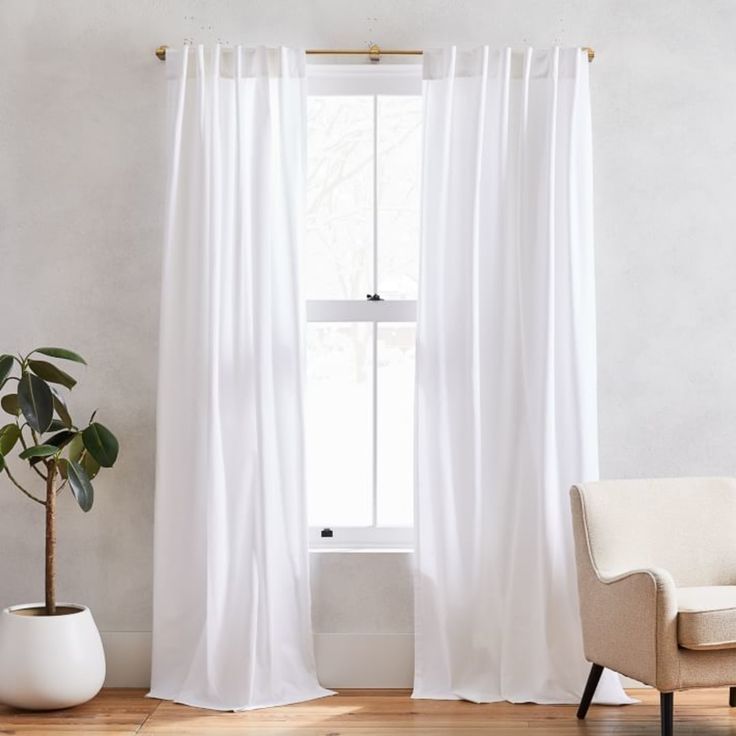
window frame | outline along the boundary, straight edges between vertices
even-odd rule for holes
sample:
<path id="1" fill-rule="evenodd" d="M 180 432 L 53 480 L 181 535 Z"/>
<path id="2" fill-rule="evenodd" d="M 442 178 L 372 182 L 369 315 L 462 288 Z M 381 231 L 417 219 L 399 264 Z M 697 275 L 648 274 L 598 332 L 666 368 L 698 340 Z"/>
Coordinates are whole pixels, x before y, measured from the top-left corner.
<path id="1" fill-rule="evenodd" d="M 416 324 L 416 300 L 311 300 L 306 301 L 306 322 L 373 322 L 373 357 L 374 379 L 373 414 L 373 516 L 373 525 L 364 527 L 330 527 L 333 537 L 321 537 L 322 527 L 309 527 L 309 545 L 311 549 L 390 549 L 409 550 L 414 548 L 414 526 L 402 527 L 380 527 L 376 525 L 377 501 L 376 462 L 377 432 L 376 355 L 378 324 L 383 323 L 402 323 Z M 310 63 L 307 67 L 307 96 L 372 96 L 397 95 L 422 96 L 422 66 L 415 63 L 363 65 L 354 64 L 342 65 Z M 374 258 L 373 278 L 375 287 L 377 277 L 377 211 L 376 207 L 377 187 L 375 148 L 377 139 L 374 131 L 374 211 L 373 236 Z M 374 117 L 378 104 L 374 101 Z"/>

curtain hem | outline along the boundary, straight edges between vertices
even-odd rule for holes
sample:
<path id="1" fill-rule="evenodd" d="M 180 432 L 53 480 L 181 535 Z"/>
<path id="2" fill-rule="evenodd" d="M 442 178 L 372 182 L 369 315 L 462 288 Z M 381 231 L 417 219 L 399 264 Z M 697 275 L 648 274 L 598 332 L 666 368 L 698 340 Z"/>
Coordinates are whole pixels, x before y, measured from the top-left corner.
<path id="1" fill-rule="evenodd" d="M 336 694 L 335 692 L 318 686 L 314 691 L 287 697 L 283 699 L 243 705 L 227 705 L 210 703 L 205 699 L 191 698 L 185 697 L 181 698 L 174 695 L 157 694 L 153 689 L 146 694 L 147 698 L 162 700 L 188 706 L 226 712 L 236 712 L 284 706 L 328 697 Z"/>

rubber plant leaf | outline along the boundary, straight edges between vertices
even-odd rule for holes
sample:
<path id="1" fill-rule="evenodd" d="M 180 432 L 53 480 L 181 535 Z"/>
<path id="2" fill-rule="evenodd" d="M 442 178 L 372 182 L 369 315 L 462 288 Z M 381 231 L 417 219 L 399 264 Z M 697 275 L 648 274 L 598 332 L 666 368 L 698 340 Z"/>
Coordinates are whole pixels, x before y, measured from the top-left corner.
<path id="1" fill-rule="evenodd" d="M 20 412 L 20 408 L 18 400 L 17 394 L 7 394 L 0 399 L 0 405 L 4 411 L 11 415 L 18 416 Z"/>
<path id="2" fill-rule="evenodd" d="M 71 390 L 76 385 L 77 381 L 70 375 L 63 371 L 53 364 L 46 361 L 28 359 L 28 364 L 31 370 L 39 377 L 48 382 L 62 385 Z"/>
<path id="3" fill-rule="evenodd" d="M 45 432 L 50 425 L 53 417 L 53 395 L 50 388 L 42 379 L 30 373 L 25 373 L 18 384 L 18 399 L 21 411 L 31 428 L 38 432 Z"/>
<path id="4" fill-rule="evenodd" d="M 85 359 L 78 354 L 68 349 L 53 347 L 42 347 L 34 350 L 33 353 L 40 353 L 47 356 L 71 361 L 87 365 Z"/>
<path id="5" fill-rule="evenodd" d="M 10 355 L 4 354 L 0 356 L 0 385 L 2 385 L 7 378 L 11 371 L 13 366 L 14 358 Z"/>
<path id="6" fill-rule="evenodd" d="M 94 490 L 86 471 L 78 463 L 66 459 L 61 462 L 65 465 L 66 475 L 70 485 L 72 493 L 80 507 L 84 512 L 88 512 L 92 508 L 94 497 Z"/>
<path id="7" fill-rule="evenodd" d="M 52 456 L 60 449 L 54 445 L 48 444 L 41 444 L 39 445 L 32 446 L 20 453 L 19 457 L 22 459 L 42 458 Z"/>
<path id="8" fill-rule="evenodd" d="M 0 454 L 7 456 L 11 451 L 20 437 L 21 432 L 17 425 L 11 423 L 0 428 Z"/>
<path id="9" fill-rule="evenodd" d="M 54 392 L 53 395 L 53 403 L 56 413 L 65 427 L 71 429 L 73 426 L 73 421 L 64 401 Z"/>
<path id="10" fill-rule="evenodd" d="M 85 448 L 102 467 L 112 467 L 117 459 L 119 448 L 118 442 L 114 435 L 102 424 L 94 422 L 83 431 L 82 436 Z"/>

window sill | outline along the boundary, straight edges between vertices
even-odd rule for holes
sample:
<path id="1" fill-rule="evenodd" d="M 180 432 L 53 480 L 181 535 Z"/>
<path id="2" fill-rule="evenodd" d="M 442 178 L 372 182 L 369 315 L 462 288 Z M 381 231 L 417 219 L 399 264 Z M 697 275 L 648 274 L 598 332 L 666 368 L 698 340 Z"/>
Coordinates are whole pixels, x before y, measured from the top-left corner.
<path id="1" fill-rule="evenodd" d="M 411 551 L 414 547 L 414 530 L 408 527 L 318 527 L 312 526 L 309 531 L 308 543 L 310 550 L 351 552 L 370 551 Z M 332 530 L 332 536 L 322 536 L 322 532 Z"/>

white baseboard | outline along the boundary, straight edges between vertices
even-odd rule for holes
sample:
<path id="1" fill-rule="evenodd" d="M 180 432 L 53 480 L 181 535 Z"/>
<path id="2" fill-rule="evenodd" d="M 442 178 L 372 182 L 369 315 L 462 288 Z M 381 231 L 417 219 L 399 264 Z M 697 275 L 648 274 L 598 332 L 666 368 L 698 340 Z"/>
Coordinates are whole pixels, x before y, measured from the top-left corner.
<path id="1" fill-rule="evenodd" d="M 148 688 L 150 684 L 151 644 L 151 632 L 100 632 L 106 656 L 107 672 L 104 685 L 108 687 L 131 687 Z"/>
<path id="2" fill-rule="evenodd" d="M 318 675 L 323 686 L 345 688 L 411 688 L 413 677 L 413 634 L 316 634 L 314 638 Z M 146 688 L 150 686 L 151 632 L 101 632 L 107 663 L 106 687 L 139 687 Z"/>
<path id="3" fill-rule="evenodd" d="M 314 638 L 317 669 L 320 682 L 325 688 L 412 688 L 414 669 L 414 634 L 315 634 Z"/>
<path id="4" fill-rule="evenodd" d="M 413 680 L 414 654 L 414 634 L 314 634 L 315 653 L 319 680 L 324 687 L 332 688 L 411 688 Z M 101 632 L 107 663 L 106 687 L 129 687 L 148 688 L 150 684 L 151 632 Z M 646 686 L 630 678 L 621 677 L 624 688 L 640 688 Z"/>

